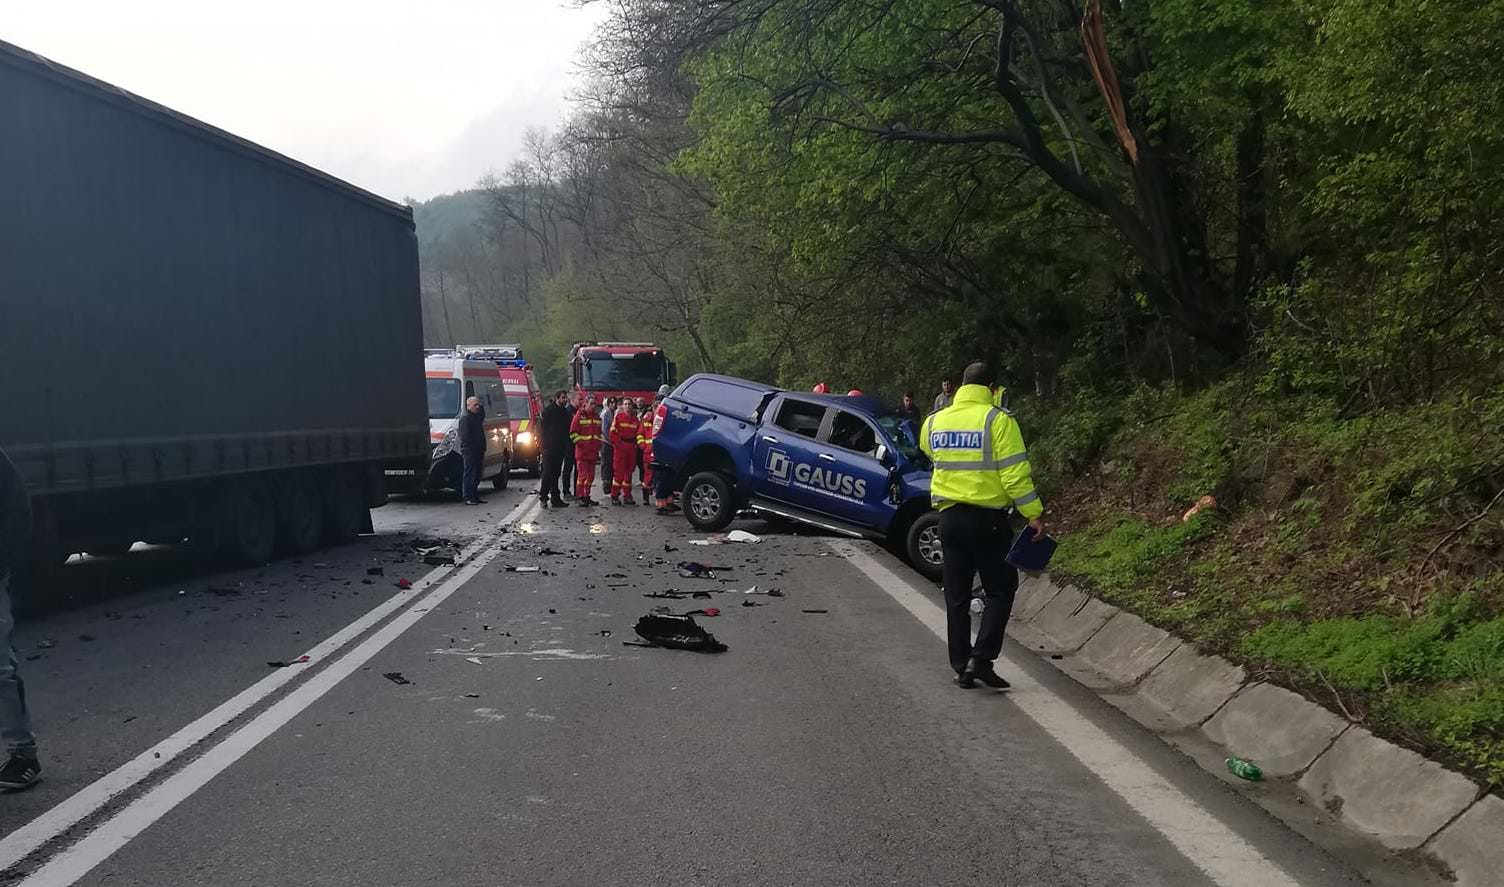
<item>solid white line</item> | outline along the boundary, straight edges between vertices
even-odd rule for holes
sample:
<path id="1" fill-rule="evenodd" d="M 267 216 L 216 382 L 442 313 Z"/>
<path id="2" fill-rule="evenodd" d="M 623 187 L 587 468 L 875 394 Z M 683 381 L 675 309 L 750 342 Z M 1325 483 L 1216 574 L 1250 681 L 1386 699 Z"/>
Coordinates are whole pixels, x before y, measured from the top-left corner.
<path id="1" fill-rule="evenodd" d="M 278 669 L 225 702 L 86 787 L 0 840 L 0 871 L 10 867 L 102 808 L 113 798 L 131 788 L 259 703 L 333 654 L 399 608 L 416 600 L 453 567 L 436 567 L 409 588 L 397 593 L 306 652 L 309 662 Z M 496 533 L 484 535 L 459 552 L 455 561 L 462 564 L 493 541 Z M 529 499 L 515 508 L 502 523 L 513 524 L 533 500 Z"/>
<path id="2" fill-rule="evenodd" d="M 1107 785 L 1197 867 L 1221 887 L 1299 887 L 1287 873 L 1198 803 L 1166 782 L 1148 764 L 1022 671 L 1016 670 L 1008 676 L 1013 686 L 1008 698 Z M 830 546 L 898 602 L 943 641 L 946 637 L 944 610 L 899 575 L 849 542 L 829 541 Z"/>
<path id="3" fill-rule="evenodd" d="M 410 606 L 375 633 L 193 761 L 136 800 L 21 882 L 32 887 L 67 887 L 78 880 L 334 688 L 471 579 L 502 551 L 493 544 L 420 600 L 421 606 Z M 520 520 L 537 502 L 524 502 L 509 516 L 509 520 Z"/>

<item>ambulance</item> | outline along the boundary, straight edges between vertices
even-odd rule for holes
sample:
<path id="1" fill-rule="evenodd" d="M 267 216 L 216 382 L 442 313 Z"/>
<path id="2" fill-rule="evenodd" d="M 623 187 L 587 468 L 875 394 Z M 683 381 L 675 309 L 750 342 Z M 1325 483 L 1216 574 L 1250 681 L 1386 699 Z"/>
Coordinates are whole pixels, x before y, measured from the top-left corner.
<path id="1" fill-rule="evenodd" d="M 430 443 L 430 458 L 425 476 L 408 487 L 417 492 L 444 489 L 459 489 L 462 477 L 462 461 L 458 446 L 458 421 L 468 397 L 478 397 L 485 411 L 484 432 L 488 442 L 481 473 L 482 480 L 489 479 L 497 490 L 506 489 L 513 460 L 513 443 L 505 385 L 495 361 L 469 358 L 464 352 L 452 349 L 431 349 L 424 352 Z M 388 472 L 388 483 L 401 487 L 400 480 Z"/>
<path id="2" fill-rule="evenodd" d="M 544 398 L 536 381 L 533 366 L 523 357 L 521 346 L 516 344 L 467 346 L 461 349 L 469 360 L 492 360 L 499 370 L 507 400 L 513 444 L 512 463 L 514 468 L 524 469 L 533 477 L 541 473 L 541 440 L 538 434 L 538 427 L 544 405 Z"/>

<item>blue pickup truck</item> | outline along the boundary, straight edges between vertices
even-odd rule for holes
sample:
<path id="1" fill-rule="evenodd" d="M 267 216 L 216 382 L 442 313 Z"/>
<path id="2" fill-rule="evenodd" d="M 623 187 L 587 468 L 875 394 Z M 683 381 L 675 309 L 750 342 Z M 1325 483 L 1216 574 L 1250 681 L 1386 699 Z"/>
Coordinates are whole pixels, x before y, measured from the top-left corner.
<path id="1" fill-rule="evenodd" d="M 690 523 L 702 531 L 720 530 L 746 509 L 808 524 L 844 535 L 882 540 L 927 577 L 939 579 L 941 564 L 937 514 L 930 505 L 930 464 L 912 441 L 918 429 L 904 429 L 901 416 L 874 398 L 790 392 L 756 382 L 721 375 L 698 374 L 685 381 L 666 400 L 666 418 L 652 445 L 654 469 L 671 471 Z"/>

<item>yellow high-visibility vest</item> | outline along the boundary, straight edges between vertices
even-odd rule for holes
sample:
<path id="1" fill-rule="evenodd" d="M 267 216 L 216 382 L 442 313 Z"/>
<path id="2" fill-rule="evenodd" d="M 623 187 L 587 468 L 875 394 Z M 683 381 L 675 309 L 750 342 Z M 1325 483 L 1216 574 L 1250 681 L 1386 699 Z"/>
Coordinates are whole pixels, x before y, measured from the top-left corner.
<path id="1" fill-rule="evenodd" d="M 919 445 L 934 463 L 931 485 L 931 502 L 940 510 L 959 503 L 999 510 L 1012 505 L 1028 520 L 1043 514 L 1043 505 L 1032 478 L 1032 470 L 1019 426 L 1010 414 L 995 405 L 987 386 L 973 384 L 960 387 L 951 406 L 930 415 L 923 424 Z"/>

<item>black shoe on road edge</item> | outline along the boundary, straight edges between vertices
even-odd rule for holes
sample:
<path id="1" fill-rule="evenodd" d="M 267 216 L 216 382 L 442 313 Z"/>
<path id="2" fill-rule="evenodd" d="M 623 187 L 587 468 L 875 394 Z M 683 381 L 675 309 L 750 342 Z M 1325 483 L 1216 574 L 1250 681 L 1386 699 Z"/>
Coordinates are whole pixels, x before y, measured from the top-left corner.
<path id="1" fill-rule="evenodd" d="M 0 790 L 9 791 L 17 791 L 26 789 L 37 783 L 41 777 L 41 768 L 37 759 L 24 757 L 13 754 L 0 770 Z"/>
<path id="2" fill-rule="evenodd" d="M 975 686 L 975 681 L 980 681 L 988 687 L 996 689 L 1007 689 L 1011 687 L 1008 681 L 996 673 L 993 664 L 973 657 L 968 663 L 966 668 L 961 677 L 965 678 L 969 676 L 971 680 L 971 686 Z"/>

